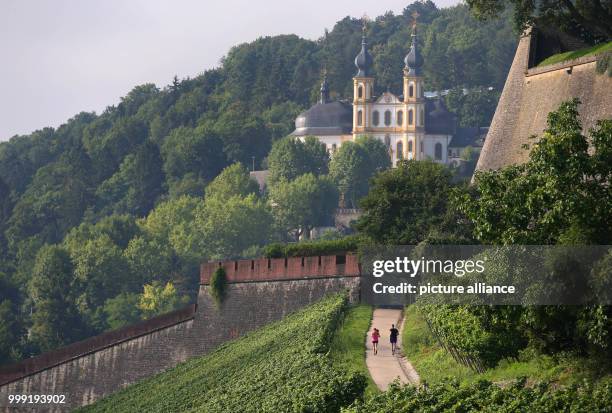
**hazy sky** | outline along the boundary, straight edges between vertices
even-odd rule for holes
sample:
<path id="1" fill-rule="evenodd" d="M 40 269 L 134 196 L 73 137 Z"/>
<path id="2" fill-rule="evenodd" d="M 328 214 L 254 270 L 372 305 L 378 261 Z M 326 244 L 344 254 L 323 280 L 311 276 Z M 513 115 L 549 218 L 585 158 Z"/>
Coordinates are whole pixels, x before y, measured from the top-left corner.
<path id="1" fill-rule="evenodd" d="M 136 85 L 151 82 L 160 87 L 167 85 L 175 74 L 180 78 L 193 76 L 219 64 L 219 60 L 232 45 L 253 40 L 260 36 L 293 33 L 309 39 L 319 38 L 327 27 L 331 29 L 336 21 L 347 15 L 360 17 L 365 13 L 374 18 L 388 10 L 398 13 L 413 0 L 222 0 L 218 1 L 194 0 L 0 0 L 0 140 L 5 140 L 16 134 L 26 134 L 45 126 L 58 126 L 80 111 L 95 111 L 99 113 L 107 106 L 114 104 Z M 439 7 L 457 4 L 459 0 L 436 0 Z"/>

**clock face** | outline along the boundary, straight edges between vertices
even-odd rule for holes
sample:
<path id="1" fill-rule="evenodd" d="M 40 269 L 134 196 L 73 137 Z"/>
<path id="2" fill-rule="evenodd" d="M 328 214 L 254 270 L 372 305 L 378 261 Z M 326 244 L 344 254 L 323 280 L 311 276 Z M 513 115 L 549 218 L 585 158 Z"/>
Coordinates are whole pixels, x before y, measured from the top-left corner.
<path id="1" fill-rule="evenodd" d="M 391 98 L 388 94 L 386 97 L 385 95 L 385 102 L 387 103 L 391 102 Z"/>

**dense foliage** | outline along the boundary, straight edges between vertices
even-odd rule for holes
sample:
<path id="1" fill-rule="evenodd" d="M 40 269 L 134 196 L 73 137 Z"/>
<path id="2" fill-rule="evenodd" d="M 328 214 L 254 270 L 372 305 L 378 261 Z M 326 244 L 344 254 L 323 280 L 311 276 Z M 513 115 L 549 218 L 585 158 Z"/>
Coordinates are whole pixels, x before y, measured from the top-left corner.
<path id="1" fill-rule="evenodd" d="M 595 385 L 573 386 L 555 390 L 544 383 L 534 387 L 525 387 L 525 380 L 519 380 L 503 388 L 486 380 L 470 385 L 460 385 L 458 381 L 449 381 L 419 388 L 408 386 L 392 385 L 389 390 L 343 410 L 346 413 L 379 413 L 394 412 L 399 413 L 426 412 L 510 412 L 523 411 L 553 413 L 564 411 L 579 412 L 606 412 L 612 404 L 612 383 L 608 381 Z"/>
<path id="2" fill-rule="evenodd" d="M 577 109 L 579 102 L 575 100 L 561 104 L 558 110 L 549 114 L 547 128 L 541 138 L 532 145 L 528 161 L 521 165 L 508 166 L 498 171 L 480 172 L 476 174 L 474 186 L 470 191 L 456 191 L 452 197 L 460 210 L 468 217 L 473 226 L 474 237 L 480 242 L 488 244 L 525 244 L 540 245 L 553 244 L 576 245 L 593 244 L 610 245 L 612 230 L 612 195 L 609 184 L 612 173 L 612 121 L 602 119 L 590 132 L 590 138 L 583 136 Z M 544 353 L 570 352 L 591 357 L 608 366 L 612 357 L 610 342 L 612 335 L 612 308 L 594 302 L 589 306 L 531 306 L 525 307 L 431 306 L 423 313 L 433 332 L 457 360 L 475 369 L 493 366 L 504 358 L 516 356 L 525 346 Z M 609 291 L 611 268 L 609 255 L 598 258 L 594 269 L 595 291 Z M 564 261 L 561 255 L 554 265 L 562 265 Z"/>
<path id="3" fill-rule="evenodd" d="M 372 181 L 370 190 L 360 203 L 363 214 L 356 224 L 357 229 L 374 241 L 381 244 L 402 245 L 413 245 L 426 240 L 431 237 L 447 237 L 447 243 L 466 243 L 461 238 L 461 231 L 464 226 L 459 223 L 454 209 L 449 200 L 451 189 L 456 186 L 452 181 L 449 169 L 432 161 L 411 161 L 399 161 L 396 168 L 378 174 Z"/>
<path id="4" fill-rule="evenodd" d="M 527 162 L 521 165 L 510 166 L 497 171 L 477 173 L 475 177 L 475 191 L 472 195 L 464 193 L 460 195 L 460 207 L 473 223 L 476 237 L 483 243 L 526 244 L 609 244 L 612 240 L 612 190 L 609 184 L 612 177 L 612 120 L 601 120 L 590 132 L 590 138 L 583 135 L 578 110 L 579 100 L 562 103 L 558 110 L 548 115 L 548 126 L 541 138 L 532 145 Z"/>
<path id="5" fill-rule="evenodd" d="M 507 8 L 513 8 L 516 29 L 522 30 L 531 25 L 542 27 L 552 26 L 566 33 L 582 38 L 591 43 L 606 41 L 612 39 L 612 2 L 604 0 L 565 0 L 561 1 L 549 0 L 539 2 L 516 0 L 467 0 L 467 4 L 471 7 L 480 18 L 488 18 L 496 16 Z"/>
<path id="6" fill-rule="evenodd" d="M 213 412 L 239 411 L 244 412 L 337 412 L 362 394 L 366 385 L 366 379 L 362 374 L 339 370 L 332 361 L 328 353 L 331 339 L 345 310 L 346 296 L 338 295 L 326 299 L 286 318 L 222 346 L 209 355 L 193 359 L 158 375 L 140 382 L 80 410 L 86 412 L 144 411 L 149 412 L 181 412 L 187 410 Z"/>
<path id="7" fill-rule="evenodd" d="M 263 250 L 264 256 L 270 258 L 277 258 L 299 256 L 314 256 L 325 255 L 344 254 L 348 252 L 357 252 L 361 241 L 359 237 L 354 235 L 338 239 L 328 240 L 320 240 L 286 244 L 280 243 L 273 243 L 266 246 Z"/>
<path id="8" fill-rule="evenodd" d="M 351 98 L 354 56 L 359 50 L 362 23 L 357 19 L 346 17 L 315 42 L 292 35 L 265 37 L 231 48 L 219 67 L 192 78 L 174 80 L 163 89 L 151 84 L 136 86 L 117 103 L 98 114 L 81 112 L 56 129 L 47 128 L 0 143 L 0 299 L 0 361 L 17 359 L 143 318 L 139 305 L 145 284 L 163 289 L 171 281 L 178 297 L 195 296 L 198 264 L 201 260 L 254 255 L 263 244 L 308 232 L 308 228 L 330 222 L 329 211 L 313 216 L 317 199 L 331 202 L 336 197 L 325 175 L 332 168 L 331 178 L 350 206 L 367 192 L 367 178 L 385 162 L 386 157 L 352 156 L 358 167 L 339 162 L 329 166 L 322 147 L 307 139 L 304 151 L 290 149 L 278 158 L 288 162 L 307 154 L 307 165 L 278 173 L 288 179 L 285 187 L 276 190 L 280 202 L 305 188 L 315 195 L 308 206 L 285 201 L 282 210 L 271 208 L 275 201 L 259 194 L 254 183 L 245 178 L 247 167 L 278 169 L 275 154 L 268 155 L 273 143 L 291 133 L 296 115 L 315 101 L 322 67 L 327 67 L 333 98 Z M 375 65 L 377 93 L 388 89 L 399 93 L 403 60 L 409 46 L 411 12 L 420 11 L 419 38 L 426 64 L 425 73 L 428 90 L 456 87 L 501 89 L 517 42 L 506 17 L 479 25 L 464 5 L 439 10 L 430 0 L 409 5 L 400 15 L 386 14 L 369 23 L 367 32 Z M 44 286 L 56 278 L 64 284 L 59 298 Z M 48 332 L 61 327 L 62 333 L 47 343 Z M 292 182 L 308 172 L 316 176 Z M 233 168 L 214 181 L 226 167 Z"/>

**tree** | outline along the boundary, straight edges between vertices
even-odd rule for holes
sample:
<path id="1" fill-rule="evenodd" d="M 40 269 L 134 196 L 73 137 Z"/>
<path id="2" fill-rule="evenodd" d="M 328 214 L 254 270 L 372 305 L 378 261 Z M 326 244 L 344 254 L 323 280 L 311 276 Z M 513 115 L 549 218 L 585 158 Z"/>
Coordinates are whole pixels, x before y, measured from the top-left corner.
<path id="1" fill-rule="evenodd" d="M 482 88 L 476 88 L 464 93 L 463 88 L 453 88 L 445 98 L 448 109 L 457 115 L 457 120 L 460 126 L 465 127 L 484 127 L 489 126 L 494 115 L 499 97 L 499 93 L 495 91 Z"/>
<path id="2" fill-rule="evenodd" d="M 164 177 L 162 169 L 162 162 L 157 145 L 147 140 L 134 154 L 127 155 L 120 166 L 117 172 L 98 187 L 96 194 L 100 200 L 99 204 L 103 214 L 112 213 L 129 213 L 139 216 L 144 216 L 151 210 L 163 190 Z"/>
<path id="3" fill-rule="evenodd" d="M 193 173 L 205 184 L 214 178 L 222 169 L 226 165 L 223 150 L 222 142 L 218 136 L 202 128 L 193 129 L 185 127 L 180 127 L 173 130 L 162 145 L 161 151 L 164 162 L 164 170 L 170 182 L 179 180 L 189 173 Z"/>
<path id="4" fill-rule="evenodd" d="M 104 311 L 106 318 L 106 323 L 108 326 L 109 330 L 117 329 L 140 321 L 142 315 L 139 307 L 140 301 L 140 294 L 136 293 L 129 293 L 123 292 L 113 298 L 107 299 L 104 305 Z"/>
<path id="5" fill-rule="evenodd" d="M 282 181 L 272 187 L 270 195 L 272 203 L 272 211 L 277 225 L 285 235 L 289 232 L 295 232 L 296 239 L 303 235 L 308 239 L 311 228 L 318 226 L 330 225 L 333 221 L 333 214 L 338 204 L 338 190 L 328 177 L 317 177 L 310 173 L 301 176 L 290 182 Z"/>
<path id="6" fill-rule="evenodd" d="M 306 137 L 304 141 L 290 136 L 275 142 L 268 156 L 268 166 L 270 173 L 268 180 L 270 187 L 282 180 L 291 181 L 303 174 L 310 173 L 317 175 L 327 174 L 329 157 L 324 144 L 314 137 Z"/>
<path id="7" fill-rule="evenodd" d="M 188 300 L 188 296 L 180 296 L 171 281 L 164 285 L 158 282 L 144 285 L 142 294 L 140 295 L 138 307 L 142 312 L 144 318 L 146 319 L 175 310 L 187 304 Z"/>
<path id="8" fill-rule="evenodd" d="M 30 335 L 32 341 L 43 351 L 47 351 L 69 343 L 84 337 L 86 331 L 75 304 L 73 267 L 67 251 L 58 246 L 45 246 L 38 252 L 29 286 L 29 292 L 34 305 Z"/>
<path id="9" fill-rule="evenodd" d="M 562 103 L 558 110 L 548 115 L 548 126 L 543 135 L 530 151 L 528 162 L 521 165 L 506 167 L 498 171 L 478 172 L 475 177 L 475 192 L 461 194 L 458 201 L 461 209 L 474 224 L 475 236 L 483 243 L 523 244 L 586 243 L 609 244 L 612 231 L 612 195 L 609 184 L 612 174 L 612 120 L 603 120 L 598 122 L 589 139 L 583 135 L 578 112 L 578 100 Z M 589 153 L 589 140 L 592 144 L 592 153 Z"/>
<path id="10" fill-rule="evenodd" d="M 105 330 L 103 311 L 103 306 L 106 299 L 116 296 L 119 292 L 137 289 L 137 276 L 131 274 L 126 260 L 121 249 L 116 246 L 109 237 L 105 235 L 89 240 L 71 253 L 71 257 L 74 264 L 74 271 L 76 288 L 78 292 L 77 301 L 79 309 L 90 325 L 98 331 Z"/>
<path id="11" fill-rule="evenodd" d="M 496 17 L 510 4 L 514 11 L 515 27 L 522 32 L 527 26 L 534 24 L 541 27 L 554 26 L 565 32 L 579 36 L 590 42 L 607 41 L 612 38 L 612 3 L 608 1 L 592 0 L 550 0 L 538 2 L 515 0 L 508 1 L 502 0 L 466 0 L 467 4 L 477 17 L 484 19 Z"/>
<path id="12" fill-rule="evenodd" d="M 233 196 L 240 196 L 244 197 L 250 194 L 257 194 L 259 191 L 259 187 L 256 181 L 251 178 L 247 169 L 241 163 L 235 163 L 225 168 L 206 188 L 205 193 L 205 199 L 213 198 L 217 198 L 221 200 L 227 199 Z"/>
<path id="13" fill-rule="evenodd" d="M 5 363 L 13 359 L 20 349 L 20 337 L 23 332 L 23 327 L 16 315 L 18 311 L 17 304 L 19 301 L 19 291 L 5 273 L 0 270 L 0 364 Z"/>
<path id="14" fill-rule="evenodd" d="M 443 223 L 448 212 L 450 191 L 452 186 L 450 172 L 443 166 L 431 161 L 414 161 L 400 161 L 397 167 L 381 173 L 372 180 L 372 186 L 370 192 L 362 200 L 360 204 L 363 210 L 363 214 L 356 224 L 357 229 L 375 241 L 383 244 L 404 245 L 416 244 L 422 241 L 434 230 L 438 229 Z"/>
<path id="15" fill-rule="evenodd" d="M 330 163 L 330 177 L 337 186 L 343 196 L 347 206 L 357 207 L 357 201 L 368 193 L 369 183 L 369 179 L 377 173 L 390 167 L 390 160 L 386 149 L 383 143 L 371 137 L 360 137 L 354 142 L 345 142 L 335 154 Z"/>

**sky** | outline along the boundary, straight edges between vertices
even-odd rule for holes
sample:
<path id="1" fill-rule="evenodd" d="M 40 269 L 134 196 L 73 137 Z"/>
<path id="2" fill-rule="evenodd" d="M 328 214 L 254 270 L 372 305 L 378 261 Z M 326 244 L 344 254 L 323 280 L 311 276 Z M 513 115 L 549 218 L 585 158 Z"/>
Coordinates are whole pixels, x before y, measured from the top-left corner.
<path id="1" fill-rule="evenodd" d="M 368 16 L 375 17 L 390 10 L 397 14 L 413 0 L 224 0 L 220 1 L 200 0 L 0 0 L 0 142 L 18 134 L 26 134 L 46 126 L 57 127 L 81 111 L 102 112 L 107 106 L 115 104 L 136 85 L 150 82 L 162 87 L 170 83 L 175 74 L 180 78 L 193 77 L 207 69 L 218 66 L 221 59 L 232 46 L 263 36 L 294 33 L 307 39 L 317 39 L 337 21 L 348 15 L 355 17 Z M 456 4 L 460 0 L 436 0 L 438 8 Z"/>

